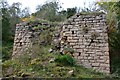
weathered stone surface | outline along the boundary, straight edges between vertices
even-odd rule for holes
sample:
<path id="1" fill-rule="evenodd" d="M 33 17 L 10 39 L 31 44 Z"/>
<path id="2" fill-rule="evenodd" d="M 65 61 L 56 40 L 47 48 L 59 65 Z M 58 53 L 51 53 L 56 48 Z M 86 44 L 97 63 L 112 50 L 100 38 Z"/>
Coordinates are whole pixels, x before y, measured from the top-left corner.
<path id="1" fill-rule="evenodd" d="M 92 66 L 99 66 L 101 64 L 99 63 L 92 63 Z"/>
<path id="2" fill-rule="evenodd" d="M 60 51 L 62 52 L 64 47 L 63 44 L 68 45 L 75 50 L 74 56 L 77 60 L 79 64 L 84 66 L 88 68 L 93 68 L 99 72 L 110 73 L 109 56 L 108 38 L 108 35 L 106 31 L 107 26 L 106 25 L 106 21 L 105 17 L 106 15 L 102 13 L 99 14 L 95 15 L 88 15 L 90 14 L 84 15 L 76 14 L 76 15 L 70 18 L 69 19 L 69 20 L 63 23 L 62 27 L 59 32 L 60 32 L 60 38 L 58 39 L 62 39 L 62 37 L 66 36 L 67 38 L 66 42 L 63 43 L 62 42 L 60 47 L 61 47 Z M 33 30 L 33 31 L 28 30 L 30 26 L 25 26 L 22 24 L 17 24 L 16 27 L 16 32 L 14 42 L 13 55 L 16 55 L 21 53 L 27 49 L 28 47 L 32 46 L 32 44 L 30 40 L 33 36 L 36 37 L 38 33 L 37 32 Z M 33 34 L 34 34 L 35 32 L 35 35 L 30 35 Z"/>
<path id="3" fill-rule="evenodd" d="M 75 23 L 74 25 L 67 23 L 69 24 L 65 27 L 68 28 L 69 28 L 71 32 L 71 35 L 73 37 L 69 38 L 70 36 L 68 36 L 68 41 L 71 43 L 69 43 L 71 47 L 77 51 L 75 52 L 81 53 L 80 56 L 76 55 L 73 56 L 77 57 L 78 56 L 77 60 L 78 62 L 79 63 L 85 66 L 86 66 L 88 65 L 84 65 L 86 60 L 89 60 L 89 62 L 92 66 L 93 64 L 93 69 L 95 65 L 95 68 L 96 70 L 102 72 L 100 71 L 107 73 L 109 73 L 109 54 L 108 41 L 108 36 L 105 30 L 106 30 L 107 27 L 105 23 L 106 19 L 105 18 L 105 14 L 91 15 L 87 14 L 89 15 L 79 15 L 79 17 L 75 17 L 74 18 Z M 104 68 L 100 68 L 103 67 L 107 67 L 108 69 Z M 64 32 L 69 32 L 66 30 L 64 30 Z M 105 65 L 102 64 L 105 63 Z M 78 14 L 76 15 L 78 16 Z M 62 38 L 62 35 L 61 36 Z"/>

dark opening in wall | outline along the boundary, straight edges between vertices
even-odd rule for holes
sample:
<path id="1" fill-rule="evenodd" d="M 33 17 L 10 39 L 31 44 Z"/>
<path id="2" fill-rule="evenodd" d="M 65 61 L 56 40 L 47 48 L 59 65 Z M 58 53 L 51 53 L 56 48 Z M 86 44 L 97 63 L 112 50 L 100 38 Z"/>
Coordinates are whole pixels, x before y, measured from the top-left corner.
<path id="1" fill-rule="evenodd" d="M 74 34 L 74 31 L 72 31 L 72 34 Z"/>
<path id="2" fill-rule="evenodd" d="M 65 42 L 67 40 L 67 36 L 63 36 L 61 40 Z"/>
<path id="3" fill-rule="evenodd" d="M 22 46 L 22 42 L 20 42 L 20 46 Z"/>
<path id="4" fill-rule="evenodd" d="M 70 44 L 70 42 L 67 43 Z"/>
<path id="5" fill-rule="evenodd" d="M 34 38 L 36 36 L 33 34 L 31 34 L 31 37 Z"/>
<path id="6" fill-rule="evenodd" d="M 64 36 L 64 39 L 67 40 L 67 36 Z"/>
<path id="7" fill-rule="evenodd" d="M 103 17 L 101 14 L 100 17 Z"/>
<path id="8" fill-rule="evenodd" d="M 86 23 L 85 26 L 86 27 L 87 27 Z"/>
<path id="9" fill-rule="evenodd" d="M 38 25 L 42 25 L 43 24 L 39 22 Z"/>
<path id="10" fill-rule="evenodd" d="M 67 29 L 67 27 L 64 28 Z"/>
<path id="11" fill-rule="evenodd" d="M 81 15 L 76 15 L 78 17 Z"/>
<path id="12" fill-rule="evenodd" d="M 27 24 L 28 25 L 30 25 L 29 21 Z"/>
<path id="13" fill-rule="evenodd" d="M 38 26 L 38 24 L 33 25 L 36 26 Z"/>
<path id="14" fill-rule="evenodd" d="M 81 53 L 80 51 L 78 56 L 82 55 L 81 54 Z"/>

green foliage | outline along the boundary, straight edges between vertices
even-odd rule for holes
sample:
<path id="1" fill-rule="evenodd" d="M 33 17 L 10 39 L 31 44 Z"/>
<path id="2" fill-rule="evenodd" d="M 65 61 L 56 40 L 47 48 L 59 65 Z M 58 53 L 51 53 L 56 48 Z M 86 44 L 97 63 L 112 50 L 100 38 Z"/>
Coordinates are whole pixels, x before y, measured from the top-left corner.
<path id="1" fill-rule="evenodd" d="M 101 9 L 105 10 L 107 13 L 107 17 L 106 15 L 108 28 L 109 37 L 109 41 L 110 53 L 111 67 L 112 74 L 114 75 L 114 74 L 118 77 L 120 74 L 119 75 L 120 71 L 120 65 L 119 67 L 120 63 L 119 61 L 120 57 L 120 1 L 116 2 L 113 0 L 109 0 L 112 2 L 98 2 L 98 6 L 99 5 Z"/>
<path id="2" fill-rule="evenodd" d="M 48 31 L 44 31 L 40 34 L 39 39 L 39 41 L 40 39 L 42 43 L 43 41 L 46 46 L 46 44 L 50 44 L 52 41 L 52 32 Z"/>
<path id="3" fill-rule="evenodd" d="M 68 53 L 73 54 L 74 52 L 73 48 L 72 48 L 66 47 L 68 48 L 64 48 L 64 51 Z"/>
<path id="4" fill-rule="evenodd" d="M 28 24 L 33 25 L 35 25 L 39 23 L 50 23 L 48 20 L 38 19 L 39 20 L 35 19 L 31 19 L 33 20 L 29 20 L 28 23 Z"/>
<path id="5" fill-rule="evenodd" d="M 12 42 L 10 30 L 11 29 L 10 26 L 10 21 L 9 23 L 10 20 L 7 8 L 2 8 L 2 15 L 3 13 L 2 18 L 2 55 L 3 61 L 9 59 L 11 55 L 10 52 L 12 48 L 12 44 L 10 43 L 12 43 L 11 40 Z"/>
<path id="6" fill-rule="evenodd" d="M 119 13 L 120 7 L 119 5 L 120 1 L 118 2 L 108 2 L 98 3 L 100 7 L 106 11 L 107 13 L 107 22 L 108 26 L 109 40 L 110 49 L 110 53 L 112 56 L 116 56 L 120 55 L 119 53 L 120 51 L 120 36 L 119 38 L 120 35 L 119 30 L 120 32 L 119 27 L 120 25 L 119 24 L 120 20 L 119 22 L 120 18 L 119 15 L 120 17 Z"/>
<path id="7" fill-rule="evenodd" d="M 83 25 L 83 29 L 84 33 L 88 33 L 89 29 L 88 27 L 84 26 Z"/>
<path id="8" fill-rule="evenodd" d="M 67 18 L 69 18 L 74 15 L 77 11 L 77 10 L 76 6 L 75 8 L 67 8 Z"/>
<path id="9" fill-rule="evenodd" d="M 115 53 L 110 55 L 119 56 L 120 56 L 119 51 L 120 53 L 120 34 L 116 33 L 111 33 L 109 38 L 109 42 L 111 53 Z"/>
<path id="10" fill-rule="evenodd" d="M 8 4 L 6 0 L 2 0 L 1 2 L 0 0 L 0 6 L 1 4 L 0 9 L 2 13 L 1 15 L 2 19 L 2 32 L 1 30 L 2 34 L 2 55 L 3 61 L 7 60 L 11 58 L 12 50 L 13 43 L 14 39 L 13 36 L 14 38 L 15 28 L 16 26 L 15 25 L 20 22 L 21 12 L 21 7 L 20 9 L 21 3 L 14 3 L 11 5 Z"/>
<path id="11" fill-rule="evenodd" d="M 97 2 L 96 4 L 98 4 L 100 8 L 100 10 L 104 10 L 107 14 L 106 16 L 108 28 L 108 32 L 110 33 L 114 32 L 114 31 L 116 27 L 117 22 L 116 17 L 116 10 L 115 12 L 116 9 L 115 4 L 116 6 L 116 2 L 112 2 L 113 1 L 111 0 L 110 0 L 111 2 L 104 2 L 105 1 L 101 2 Z"/>
<path id="12" fill-rule="evenodd" d="M 31 29 L 36 30 L 37 30 L 41 29 L 42 30 L 47 28 L 47 26 L 35 26 Z"/>
<path id="13" fill-rule="evenodd" d="M 38 6 L 37 8 L 37 12 L 33 15 L 36 16 L 38 18 L 44 19 L 50 21 L 54 22 L 57 21 L 61 21 L 58 19 L 61 18 L 57 15 L 58 13 L 58 11 L 60 7 L 59 3 L 56 1 L 50 1 L 52 2 L 47 2 L 41 6 Z M 58 17 L 59 17 L 60 18 L 58 18 Z"/>
<path id="14" fill-rule="evenodd" d="M 116 3 L 116 8 L 117 8 L 116 12 L 117 16 L 118 28 L 118 32 L 120 35 L 120 1 Z"/>
<path id="15" fill-rule="evenodd" d="M 67 65 L 74 66 L 75 65 L 75 61 L 74 58 L 67 54 L 63 55 L 58 55 L 55 59 L 55 61 L 63 65 Z"/>
<path id="16" fill-rule="evenodd" d="M 12 52 L 11 48 L 12 50 L 12 45 L 8 46 L 7 44 L 7 47 L 4 47 L 3 45 L 2 50 L 2 61 L 9 60 L 11 57 Z"/>
<path id="17" fill-rule="evenodd" d="M 63 62 L 64 63 L 64 60 L 68 62 L 65 62 L 65 64 L 62 64 L 61 62 L 62 66 L 58 65 L 59 61 L 58 63 L 56 62 L 50 63 L 49 61 L 54 58 L 57 57 L 59 57 L 55 54 L 49 53 L 48 51 L 51 46 L 50 45 L 46 46 L 39 47 L 39 45 L 32 45 L 35 47 L 33 48 L 32 49 L 34 53 L 32 54 L 26 54 L 22 55 L 19 57 L 11 60 L 7 60 L 2 64 L 3 70 L 3 76 L 6 77 L 31 77 L 29 78 L 36 77 L 40 77 L 40 76 L 44 78 L 51 78 L 55 77 L 62 78 L 72 77 L 76 78 L 74 77 L 83 78 L 93 78 L 104 77 L 104 75 L 100 74 L 97 73 L 93 71 L 80 66 L 74 66 L 73 61 L 74 61 L 72 57 L 68 55 L 63 56 L 61 55 Z M 72 70 L 74 71 L 74 75 L 69 75 L 68 72 L 70 71 Z M 69 66 L 64 66 L 64 65 L 68 65 Z"/>
<path id="18" fill-rule="evenodd" d="M 8 40 L 9 42 L 10 36 L 10 26 L 9 17 L 7 16 L 8 14 L 8 10 L 5 8 L 2 9 L 2 15 L 3 13 L 2 18 L 2 39 L 7 42 Z"/>
<path id="19" fill-rule="evenodd" d="M 6 60 L 2 65 L 2 67 L 7 68 L 12 64 L 12 60 L 7 60 L 9 61 Z"/>
<path id="20" fill-rule="evenodd" d="M 113 58 L 112 56 L 111 61 L 111 72 L 114 77 L 119 77 L 120 79 L 120 59 L 119 61 L 120 58 L 119 57 L 115 57 Z"/>
<path id="21" fill-rule="evenodd" d="M 59 10 L 61 7 L 59 3 L 60 2 L 54 1 L 50 1 L 52 2 L 48 2 L 42 5 L 43 6 L 38 5 L 37 10 L 38 11 L 34 14 L 33 14 L 35 17 L 44 19 L 49 21 L 56 22 L 60 22 L 66 20 L 66 19 L 71 17 L 72 16 L 77 12 L 77 8 L 76 7 L 74 8 L 67 8 L 67 10 L 65 10 L 59 11 Z"/>
<path id="22" fill-rule="evenodd" d="M 97 32 L 93 32 L 91 35 L 91 39 L 96 39 L 98 37 L 98 33 Z"/>

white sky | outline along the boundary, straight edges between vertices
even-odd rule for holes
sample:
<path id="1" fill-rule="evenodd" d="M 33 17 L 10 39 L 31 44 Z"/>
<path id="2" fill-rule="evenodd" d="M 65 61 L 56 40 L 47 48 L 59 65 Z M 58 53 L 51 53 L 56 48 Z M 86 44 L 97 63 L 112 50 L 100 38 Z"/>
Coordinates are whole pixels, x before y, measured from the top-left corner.
<path id="1" fill-rule="evenodd" d="M 94 2 L 98 0 L 59 0 L 61 4 L 62 3 L 64 4 L 61 5 L 63 9 L 75 7 L 82 7 L 83 8 L 84 7 L 84 3 L 85 3 L 85 7 L 90 7 L 88 5 L 93 3 Z M 35 12 L 37 4 L 38 5 L 40 5 L 46 3 L 44 2 L 48 0 L 7 0 L 10 5 L 15 2 L 18 2 L 22 3 L 22 8 L 29 7 L 30 8 L 30 12 L 33 12 L 31 13 Z M 91 6 L 92 6 L 92 5 L 91 4 Z"/>

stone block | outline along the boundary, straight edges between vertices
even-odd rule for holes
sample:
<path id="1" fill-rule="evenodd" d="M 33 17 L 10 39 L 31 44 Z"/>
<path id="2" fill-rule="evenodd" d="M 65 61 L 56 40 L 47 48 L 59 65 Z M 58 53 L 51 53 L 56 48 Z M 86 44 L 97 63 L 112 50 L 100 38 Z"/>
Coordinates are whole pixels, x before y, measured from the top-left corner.
<path id="1" fill-rule="evenodd" d="M 78 22 L 81 20 L 76 18 L 76 19 L 73 21 Z"/>
<path id="2" fill-rule="evenodd" d="M 89 60 L 93 60 L 95 58 L 91 56 L 88 57 Z"/>
<path id="3" fill-rule="evenodd" d="M 99 56 L 103 56 L 105 54 L 101 52 L 96 52 L 96 55 Z"/>
<path id="4" fill-rule="evenodd" d="M 103 67 L 109 67 L 109 64 L 101 63 L 100 66 Z"/>
<path id="5" fill-rule="evenodd" d="M 104 63 L 106 61 L 104 60 L 97 60 L 98 63 Z"/>
<path id="6" fill-rule="evenodd" d="M 83 51 L 83 49 L 78 49 L 75 51 L 82 53 Z"/>
<path id="7" fill-rule="evenodd" d="M 100 66 L 100 63 L 92 63 L 92 66 Z"/>
<path id="8" fill-rule="evenodd" d="M 95 56 L 94 58 L 95 60 L 99 60 L 100 58 L 100 56 Z M 102 58 L 103 60 L 103 57 Z"/>
<path id="9" fill-rule="evenodd" d="M 89 54 L 82 53 L 81 56 L 89 56 Z"/>
<path id="10" fill-rule="evenodd" d="M 72 43 L 75 43 L 79 40 L 68 40 Z"/>
<path id="11" fill-rule="evenodd" d="M 73 56 L 76 57 L 78 56 L 78 53 L 74 53 Z"/>
<path id="12" fill-rule="evenodd" d="M 92 57 L 95 57 L 95 54 L 88 54 Z"/>
<path id="13" fill-rule="evenodd" d="M 67 39 L 72 40 L 72 37 L 70 36 L 68 36 Z"/>
<path id="14" fill-rule="evenodd" d="M 89 58 L 85 56 L 85 57 L 82 58 L 86 60 Z"/>
<path id="15" fill-rule="evenodd" d="M 111 62 L 108 60 L 107 59 L 105 63 L 109 64 Z"/>
<path id="16" fill-rule="evenodd" d="M 75 45 L 75 46 L 72 47 L 76 49 L 80 48 L 80 46 L 79 45 Z"/>
<path id="17" fill-rule="evenodd" d="M 104 53 L 105 56 L 109 56 L 109 52 L 107 51 L 105 52 Z"/>
<path id="18" fill-rule="evenodd" d="M 88 54 L 95 54 L 95 52 L 85 52 Z"/>
<path id="19" fill-rule="evenodd" d="M 78 56 L 79 61 L 80 60 L 83 60 L 83 57 L 82 56 Z"/>
<path id="20" fill-rule="evenodd" d="M 83 61 L 83 66 L 85 66 L 87 68 L 92 68 L 91 64 L 87 61 L 85 61 L 84 63 Z"/>
<path id="21" fill-rule="evenodd" d="M 74 43 L 70 43 L 71 46 L 72 44 L 72 46 L 76 44 Z"/>
<path id="22" fill-rule="evenodd" d="M 95 60 L 88 60 L 92 63 L 95 63 Z"/>
<path id="23" fill-rule="evenodd" d="M 72 37 L 73 40 L 79 40 L 79 37 Z"/>

